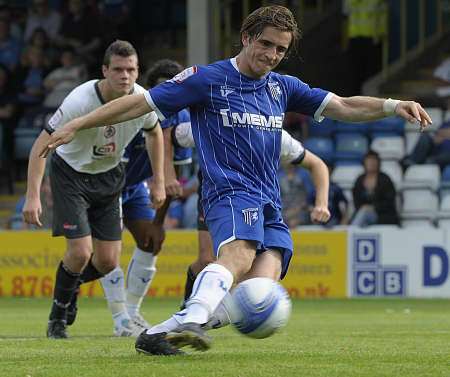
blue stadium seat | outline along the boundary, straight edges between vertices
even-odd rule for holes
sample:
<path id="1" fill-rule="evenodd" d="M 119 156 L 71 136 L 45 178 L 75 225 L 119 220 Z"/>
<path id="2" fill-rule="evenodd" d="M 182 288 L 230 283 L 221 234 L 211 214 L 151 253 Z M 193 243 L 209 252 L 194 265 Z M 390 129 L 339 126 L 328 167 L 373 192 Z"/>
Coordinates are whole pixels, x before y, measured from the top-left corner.
<path id="1" fill-rule="evenodd" d="M 334 144 L 332 139 L 323 137 L 311 137 L 306 140 L 304 144 L 305 148 L 309 150 L 324 160 L 328 164 L 332 164 L 334 160 Z"/>
<path id="2" fill-rule="evenodd" d="M 18 126 L 14 131 L 14 156 L 15 160 L 27 160 L 32 147 L 35 140 L 39 135 L 44 125 L 54 113 L 55 109 L 46 108 L 42 107 L 33 111 L 31 111 L 22 116 L 18 122 Z"/>
<path id="3" fill-rule="evenodd" d="M 368 139 L 364 135 L 357 133 L 340 133 L 336 135 L 336 143 L 335 160 L 344 160 L 348 161 L 361 162 L 364 156 L 368 150 Z"/>
<path id="4" fill-rule="evenodd" d="M 448 165 L 443 169 L 441 177 L 441 183 L 444 184 L 444 183 L 449 185 L 450 187 L 450 165 Z"/>
<path id="5" fill-rule="evenodd" d="M 331 137 L 335 131 L 335 121 L 331 119 L 327 118 L 326 118 L 321 122 L 316 122 L 313 118 L 309 118 L 308 123 L 308 136 L 311 137 Z"/>
<path id="6" fill-rule="evenodd" d="M 27 160 L 32 147 L 35 140 L 39 135 L 41 131 L 39 128 L 16 128 L 14 131 L 14 158 L 17 160 Z"/>
<path id="7" fill-rule="evenodd" d="M 390 117 L 382 119 L 376 121 L 370 122 L 368 126 L 371 138 L 381 137 L 388 136 L 404 136 L 405 122 L 402 118 L 398 117 Z"/>
<path id="8" fill-rule="evenodd" d="M 439 194 L 442 201 L 445 196 L 446 196 L 450 195 L 450 165 L 447 165 L 443 170 L 441 176 L 441 180 L 439 190 Z"/>
<path id="9" fill-rule="evenodd" d="M 338 134 L 344 133 L 361 134 L 367 134 L 369 129 L 369 123 L 352 123 L 337 121 L 335 125 L 335 133 Z"/>
<path id="10" fill-rule="evenodd" d="M 355 160 L 349 159 L 351 160 L 345 160 L 347 159 L 341 160 L 335 159 L 333 167 L 344 166 L 361 166 L 361 162 L 359 160 Z"/>

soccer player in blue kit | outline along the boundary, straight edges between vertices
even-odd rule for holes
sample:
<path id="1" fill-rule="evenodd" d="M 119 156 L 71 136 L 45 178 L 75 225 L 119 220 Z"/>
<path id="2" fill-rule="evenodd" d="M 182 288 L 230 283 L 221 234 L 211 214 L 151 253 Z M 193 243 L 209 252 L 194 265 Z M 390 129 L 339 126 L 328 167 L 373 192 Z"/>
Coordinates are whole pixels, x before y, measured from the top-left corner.
<path id="1" fill-rule="evenodd" d="M 143 332 L 137 339 L 136 349 L 147 354 L 181 354 L 180 347 L 190 345 L 199 350 L 209 349 L 211 341 L 202 327 L 214 312 L 235 282 L 254 277 L 266 277 L 278 280 L 286 274 L 293 247 L 289 231 L 281 216 L 280 192 L 277 177 L 280 153 L 281 126 L 285 112 L 293 111 L 312 116 L 319 122 L 325 117 L 348 122 L 361 122 L 379 119 L 396 114 L 411 122 L 417 122 L 423 128 L 431 124 L 431 118 L 417 102 L 360 96 L 342 97 L 322 89 L 312 88 L 297 78 L 271 72 L 295 45 L 299 35 L 297 24 L 290 10 L 276 5 L 258 8 L 244 20 L 241 29 L 241 51 L 236 57 L 204 66 L 195 66 L 187 69 L 172 79 L 153 88 L 143 95 L 125 96 L 71 122 L 53 134 L 42 155 L 61 144 L 69 142 L 78 130 L 94 127 L 98 124 L 115 124 L 141 115 L 152 110 L 162 119 L 186 107 L 190 110 L 192 128 L 203 178 L 202 203 L 217 259 L 206 267 L 197 277 L 181 324 L 170 332 L 154 333 Z"/>

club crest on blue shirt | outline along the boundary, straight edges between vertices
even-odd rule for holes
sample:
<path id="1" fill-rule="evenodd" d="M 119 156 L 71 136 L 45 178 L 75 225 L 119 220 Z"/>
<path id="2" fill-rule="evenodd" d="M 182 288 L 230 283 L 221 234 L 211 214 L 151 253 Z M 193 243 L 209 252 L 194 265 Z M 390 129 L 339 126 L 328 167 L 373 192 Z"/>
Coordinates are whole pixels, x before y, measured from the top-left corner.
<path id="1" fill-rule="evenodd" d="M 279 101 L 280 99 L 281 93 L 281 89 L 278 83 L 276 82 L 270 82 L 268 83 L 269 89 L 274 100 Z"/>
<path id="2" fill-rule="evenodd" d="M 258 221 L 258 208 L 246 208 L 248 209 L 243 209 L 242 212 L 244 218 L 244 222 L 249 225 L 251 226 L 252 225 Z"/>
<path id="3" fill-rule="evenodd" d="M 235 91 L 235 89 L 231 87 L 226 85 L 222 85 L 220 88 L 221 96 L 223 97 L 227 97 L 227 96 Z"/>

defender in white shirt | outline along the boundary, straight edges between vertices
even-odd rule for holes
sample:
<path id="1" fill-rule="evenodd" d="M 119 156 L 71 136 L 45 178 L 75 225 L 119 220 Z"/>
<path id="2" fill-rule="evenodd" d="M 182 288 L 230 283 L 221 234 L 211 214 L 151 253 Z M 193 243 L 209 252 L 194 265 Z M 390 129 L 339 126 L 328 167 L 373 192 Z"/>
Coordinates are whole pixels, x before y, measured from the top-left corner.
<path id="1" fill-rule="evenodd" d="M 121 247 L 121 209 L 119 200 L 124 182 L 124 168 L 120 162 L 126 146 L 141 128 L 148 132 L 150 142 L 149 151 L 154 173 L 152 183 L 152 200 L 154 208 L 159 208 L 165 200 L 163 156 L 164 152 L 162 132 L 154 112 L 125 122 L 127 127 L 113 125 L 105 126 L 79 133 L 72 142 L 57 149 L 52 156 L 50 176 L 54 207 L 53 236 L 65 235 L 67 243 L 67 250 L 57 270 L 52 309 L 49 318 L 47 333 L 48 338 L 67 338 L 67 309 L 80 284 L 97 279 L 114 269 L 118 264 Z M 40 226 L 41 203 L 39 197 L 40 187 L 45 167 L 45 159 L 38 156 L 39 152 L 48 142 L 51 133 L 73 119 L 88 113 L 108 102 L 120 97 L 134 93 L 143 93 L 144 89 L 135 83 L 138 76 L 138 60 L 136 51 L 132 45 L 125 41 L 115 41 L 106 50 L 102 67 L 104 79 L 90 81 L 74 89 L 66 98 L 49 122 L 34 144 L 29 157 L 27 193 L 23 213 L 26 222 Z"/>

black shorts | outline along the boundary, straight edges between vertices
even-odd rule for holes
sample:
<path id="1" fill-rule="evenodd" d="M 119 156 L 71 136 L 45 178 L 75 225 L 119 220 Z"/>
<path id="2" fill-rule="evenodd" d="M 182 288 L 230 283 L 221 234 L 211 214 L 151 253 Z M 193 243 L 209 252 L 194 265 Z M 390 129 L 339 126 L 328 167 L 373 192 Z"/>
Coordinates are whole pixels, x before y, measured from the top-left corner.
<path id="1" fill-rule="evenodd" d="M 60 157 L 55 152 L 52 157 L 50 177 L 53 200 L 53 236 L 63 235 L 69 239 L 79 238 L 90 235 L 98 240 L 111 241 L 120 240 L 122 231 L 120 198 L 125 179 L 124 168 L 122 164 L 104 173 L 93 174 L 81 173 L 74 170 Z"/>
<path id="2" fill-rule="evenodd" d="M 201 193 L 202 191 L 202 176 L 200 170 L 198 172 L 198 180 L 199 184 L 198 189 L 198 198 L 197 207 L 198 211 L 197 226 L 197 230 L 200 231 L 208 231 L 208 228 L 206 223 L 205 220 L 203 209 L 203 207 L 201 203 L 202 199 Z"/>

